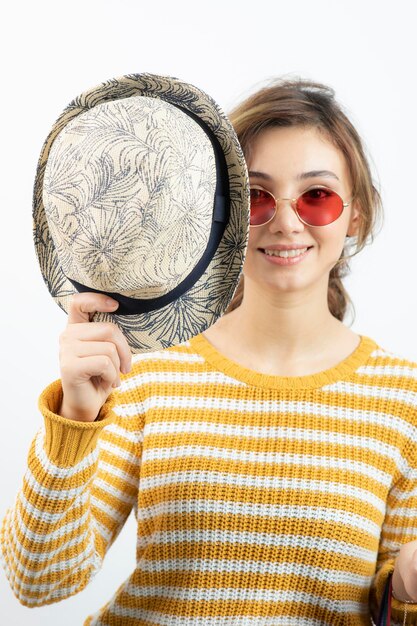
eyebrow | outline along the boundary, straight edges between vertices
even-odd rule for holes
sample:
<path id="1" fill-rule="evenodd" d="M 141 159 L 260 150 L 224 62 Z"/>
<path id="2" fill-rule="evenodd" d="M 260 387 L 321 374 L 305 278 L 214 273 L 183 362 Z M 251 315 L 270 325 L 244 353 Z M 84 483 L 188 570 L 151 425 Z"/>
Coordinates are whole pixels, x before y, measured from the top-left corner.
<path id="1" fill-rule="evenodd" d="M 296 180 L 303 180 L 308 178 L 317 177 L 330 177 L 339 180 L 338 176 L 334 172 L 327 170 L 311 170 L 313 171 L 304 172 L 296 176 Z M 260 178 L 266 180 L 272 180 L 272 176 L 263 172 L 255 171 L 249 171 L 249 176 Z"/>

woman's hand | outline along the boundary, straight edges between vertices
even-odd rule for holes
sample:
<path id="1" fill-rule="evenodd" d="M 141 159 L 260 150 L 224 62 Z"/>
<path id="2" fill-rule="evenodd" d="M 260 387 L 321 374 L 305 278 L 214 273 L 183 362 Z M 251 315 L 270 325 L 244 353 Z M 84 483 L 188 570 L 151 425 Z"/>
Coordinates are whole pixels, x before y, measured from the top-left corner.
<path id="1" fill-rule="evenodd" d="M 131 352 L 126 339 L 116 324 L 100 322 L 90 323 L 90 314 L 99 311 L 105 312 L 115 311 L 118 303 L 114 300 L 115 307 L 108 306 L 105 295 L 92 292 L 75 293 L 70 300 L 67 328 L 60 334 L 60 350 L 59 355 L 63 395 L 61 406 L 58 412 L 61 416 L 78 421 L 91 422 L 95 420 L 100 410 L 113 388 L 120 385 L 119 372 L 126 373 L 131 370 Z"/>
<path id="2" fill-rule="evenodd" d="M 396 560 L 392 581 L 392 587 L 393 595 L 399 600 L 417 603 L 417 539 L 403 545 Z"/>

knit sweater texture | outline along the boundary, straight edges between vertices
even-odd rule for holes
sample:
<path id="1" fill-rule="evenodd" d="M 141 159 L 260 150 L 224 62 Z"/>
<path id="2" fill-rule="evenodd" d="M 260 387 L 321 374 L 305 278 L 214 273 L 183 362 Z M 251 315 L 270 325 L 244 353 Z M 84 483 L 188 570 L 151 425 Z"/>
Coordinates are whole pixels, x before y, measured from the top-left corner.
<path id="1" fill-rule="evenodd" d="M 10 585 L 22 604 L 33 607 L 59 601 L 82 590 L 90 582 L 131 511 L 137 518 L 136 568 L 107 604 L 95 614 L 86 617 L 85 625 L 198 626 L 370 626 L 378 608 L 387 578 L 392 571 L 402 543 L 417 539 L 417 364 L 381 348 L 373 339 L 361 334 L 358 348 L 334 367 L 308 376 L 286 377 L 258 373 L 228 359 L 201 334 L 183 344 L 160 351 L 132 356 L 132 369 L 110 395 L 94 423 L 81 423 L 57 415 L 62 397 L 60 378 L 46 387 L 38 399 L 43 422 L 32 443 L 22 488 L 1 525 L 1 559 Z M 392 625 L 401 624 L 405 605 L 394 599 L 392 603 Z M 407 624 L 417 624 L 417 605 L 408 605 Z"/>

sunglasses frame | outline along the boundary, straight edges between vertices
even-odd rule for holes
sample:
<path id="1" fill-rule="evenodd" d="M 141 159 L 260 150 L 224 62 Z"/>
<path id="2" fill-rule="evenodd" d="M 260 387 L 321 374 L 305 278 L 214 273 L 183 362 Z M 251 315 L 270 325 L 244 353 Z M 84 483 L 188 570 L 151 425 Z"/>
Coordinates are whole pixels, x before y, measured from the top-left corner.
<path id="1" fill-rule="evenodd" d="M 277 198 L 270 192 L 264 189 L 259 189 L 259 191 L 262 191 L 268 194 L 274 199 L 275 203 L 275 209 L 273 214 L 270 219 L 265 222 L 261 224 L 250 224 L 250 228 L 264 226 L 274 219 L 278 209 L 278 201 L 282 200 L 286 200 L 290 201 L 291 205 L 299 220 L 306 225 L 313 228 L 317 227 L 319 228 L 334 223 L 342 214 L 344 209 L 351 204 L 353 198 L 351 198 L 349 202 L 344 202 L 340 195 L 332 189 L 325 187 L 316 187 L 311 189 L 322 189 L 330 191 L 339 197 L 342 202 L 342 210 L 340 214 L 336 219 L 331 222 L 327 224 L 317 225 L 313 225 L 306 222 L 301 218 L 297 210 L 297 202 L 301 196 L 309 190 L 305 191 L 296 198 Z M 250 187 L 250 190 L 259 188 L 254 187 Z"/>

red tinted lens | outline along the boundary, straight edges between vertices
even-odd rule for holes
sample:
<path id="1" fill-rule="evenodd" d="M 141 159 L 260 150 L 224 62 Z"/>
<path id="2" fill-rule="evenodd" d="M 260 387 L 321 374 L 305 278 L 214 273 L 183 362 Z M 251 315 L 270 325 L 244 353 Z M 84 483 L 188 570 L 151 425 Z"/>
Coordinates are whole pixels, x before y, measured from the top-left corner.
<path id="1" fill-rule="evenodd" d="M 273 217 L 275 210 L 275 205 L 276 205 L 274 197 L 268 192 L 260 189 L 250 189 L 250 225 L 260 225 L 266 223 Z"/>
<path id="2" fill-rule="evenodd" d="M 341 214 L 343 210 L 343 202 L 339 195 L 330 189 L 315 188 L 307 191 L 298 198 L 297 205 L 297 210 L 300 218 L 305 222 L 313 226 L 320 226 L 329 224 L 336 220 Z"/>

